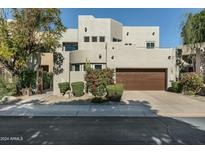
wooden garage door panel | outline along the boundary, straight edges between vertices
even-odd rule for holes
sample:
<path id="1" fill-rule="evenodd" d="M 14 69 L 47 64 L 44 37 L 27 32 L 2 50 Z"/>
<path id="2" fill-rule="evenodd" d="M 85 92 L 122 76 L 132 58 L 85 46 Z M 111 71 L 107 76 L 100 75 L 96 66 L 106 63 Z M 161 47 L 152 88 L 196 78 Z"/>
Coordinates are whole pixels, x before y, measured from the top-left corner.
<path id="1" fill-rule="evenodd" d="M 117 83 L 119 83 L 123 84 L 124 88 L 124 89 L 129 90 L 165 90 L 166 86 L 166 71 L 163 69 L 117 69 L 116 74 L 116 79 Z"/>

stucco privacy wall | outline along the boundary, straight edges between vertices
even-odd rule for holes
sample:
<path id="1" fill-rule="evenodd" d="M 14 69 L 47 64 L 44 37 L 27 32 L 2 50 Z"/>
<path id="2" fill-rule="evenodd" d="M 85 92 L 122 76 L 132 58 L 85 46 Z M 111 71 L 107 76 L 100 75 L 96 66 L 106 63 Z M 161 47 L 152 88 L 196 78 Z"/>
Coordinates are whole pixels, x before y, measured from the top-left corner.
<path id="1" fill-rule="evenodd" d="M 159 27 L 157 26 L 148 26 L 150 27 L 142 26 L 144 27 L 136 26 L 123 26 L 123 42 L 127 43 L 131 43 L 137 45 L 137 47 L 142 48 L 146 48 L 146 42 L 154 42 L 156 48 L 159 48 Z"/>
<path id="2" fill-rule="evenodd" d="M 58 86 L 58 83 L 63 82 L 69 82 L 69 76 L 70 72 L 69 74 L 70 69 L 69 64 L 70 55 L 69 52 L 59 52 L 63 55 L 64 59 L 63 64 L 61 67 L 63 68 L 63 72 L 57 75 L 54 75 L 53 82 L 53 94 L 55 95 L 59 95 L 60 93 Z"/>
<path id="3" fill-rule="evenodd" d="M 167 73 L 168 78 L 167 82 L 167 86 L 171 86 L 171 81 L 174 81 L 176 77 L 176 66 L 175 62 L 176 62 L 175 50 L 173 49 L 160 49 L 158 48 L 154 49 L 138 48 L 134 45 L 130 46 L 123 45 L 118 43 L 112 43 L 108 46 L 107 59 L 107 66 L 111 68 L 159 68 L 163 68 L 167 69 Z M 114 59 L 111 58 L 114 56 Z"/>
<path id="4" fill-rule="evenodd" d="M 89 50 L 88 49 L 83 50 L 79 50 L 71 52 L 70 53 L 70 62 L 74 64 L 75 63 L 85 63 L 87 58 L 91 63 L 106 63 L 106 56 L 105 43 L 96 43 L 93 48 Z"/>
<path id="5" fill-rule="evenodd" d="M 54 65 L 53 58 L 53 53 L 43 53 L 41 57 L 41 65 L 48 65 L 49 67 L 49 72 L 53 72 L 53 63 Z"/>

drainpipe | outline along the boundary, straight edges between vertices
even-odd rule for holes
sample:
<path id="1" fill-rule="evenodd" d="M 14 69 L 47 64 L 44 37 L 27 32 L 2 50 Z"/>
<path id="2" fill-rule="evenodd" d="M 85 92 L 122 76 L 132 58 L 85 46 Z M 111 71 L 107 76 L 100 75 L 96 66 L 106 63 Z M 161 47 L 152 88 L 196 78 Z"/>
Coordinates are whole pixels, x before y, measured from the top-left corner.
<path id="1" fill-rule="evenodd" d="M 107 67 L 107 41 L 105 44 L 106 56 L 106 69 Z"/>

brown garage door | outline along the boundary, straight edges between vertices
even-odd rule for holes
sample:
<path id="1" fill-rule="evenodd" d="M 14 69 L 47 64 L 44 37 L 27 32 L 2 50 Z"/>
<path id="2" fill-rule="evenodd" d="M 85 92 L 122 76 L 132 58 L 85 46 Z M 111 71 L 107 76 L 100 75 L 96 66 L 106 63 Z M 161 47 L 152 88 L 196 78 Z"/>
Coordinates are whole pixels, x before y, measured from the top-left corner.
<path id="1" fill-rule="evenodd" d="M 166 70 L 164 69 L 117 69 L 116 72 L 116 82 L 119 83 L 123 84 L 124 89 L 127 90 L 165 90 L 166 88 Z"/>

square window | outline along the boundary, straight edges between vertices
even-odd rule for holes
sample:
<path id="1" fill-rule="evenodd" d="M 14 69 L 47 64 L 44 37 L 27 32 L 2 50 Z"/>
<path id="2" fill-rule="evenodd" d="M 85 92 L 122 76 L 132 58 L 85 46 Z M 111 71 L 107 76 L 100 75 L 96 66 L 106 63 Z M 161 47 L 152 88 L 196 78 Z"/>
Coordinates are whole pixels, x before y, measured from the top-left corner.
<path id="1" fill-rule="evenodd" d="M 90 42 L 90 38 L 87 36 L 84 37 L 84 42 Z"/>
<path id="2" fill-rule="evenodd" d="M 95 67 L 95 69 L 101 70 L 102 69 L 102 65 L 100 64 L 96 64 Z"/>
<path id="3" fill-rule="evenodd" d="M 80 71 L 80 64 L 73 64 L 71 68 L 72 71 Z"/>
<path id="4" fill-rule="evenodd" d="M 97 42 L 97 37 L 95 36 L 92 37 L 92 42 Z"/>
<path id="5" fill-rule="evenodd" d="M 105 42 L 105 37 L 104 36 L 100 36 L 99 39 L 100 42 Z"/>
<path id="6" fill-rule="evenodd" d="M 155 43 L 151 42 L 147 42 L 146 44 L 146 48 L 149 49 L 153 49 L 155 47 Z"/>

